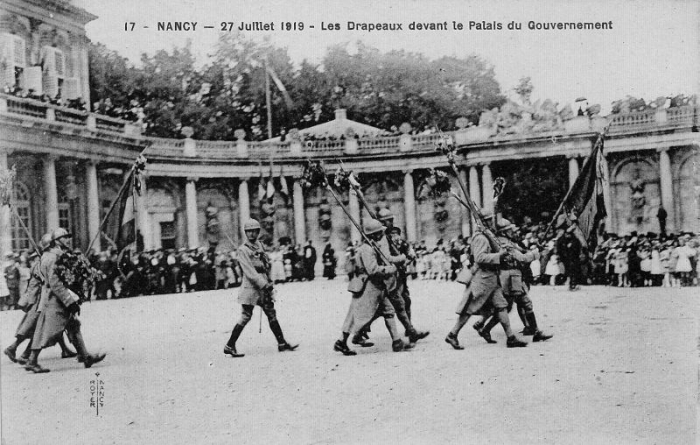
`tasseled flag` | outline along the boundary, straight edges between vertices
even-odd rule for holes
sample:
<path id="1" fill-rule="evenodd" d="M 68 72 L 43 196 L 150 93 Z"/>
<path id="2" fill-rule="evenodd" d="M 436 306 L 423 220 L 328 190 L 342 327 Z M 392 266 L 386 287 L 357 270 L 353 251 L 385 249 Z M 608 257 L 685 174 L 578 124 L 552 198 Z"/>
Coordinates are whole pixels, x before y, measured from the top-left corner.
<path id="1" fill-rule="evenodd" d="M 280 182 L 280 192 L 284 197 L 286 200 L 289 196 L 289 191 L 287 182 L 282 170 L 281 169 L 279 178 Z"/>
<path id="2" fill-rule="evenodd" d="M 259 179 L 258 188 L 258 199 L 259 201 L 263 201 L 265 199 L 266 195 L 266 188 L 265 188 L 263 175 L 261 170 Z"/>

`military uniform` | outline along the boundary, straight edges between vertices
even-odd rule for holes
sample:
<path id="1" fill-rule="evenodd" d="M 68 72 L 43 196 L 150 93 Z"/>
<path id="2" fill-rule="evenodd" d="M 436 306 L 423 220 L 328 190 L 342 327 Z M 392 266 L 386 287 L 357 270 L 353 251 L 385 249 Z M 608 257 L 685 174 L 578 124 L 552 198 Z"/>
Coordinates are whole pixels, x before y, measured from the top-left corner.
<path id="1" fill-rule="evenodd" d="M 457 310 L 459 317 L 455 325 L 445 339 L 454 349 L 463 349 L 457 338 L 459 332 L 472 315 L 482 314 L 494 310 L 508 338 L 507 344 L 509 348 L 526 346 L 527 344 L 516 337 L 512 332 L 507 311 L 508 303 L 501 289 L 500 272 L 502 263 L 509 259 L 509 255 L 506 250 L 501 250 L 494 240 L 483 231 L 477 231 L 473 237 L 471 243 L 472 252 L 474 259 L 473 275 L 470 283 L 465 290 L 465 297 Z"/>
<path id="2" fill-rule="evenodd" d="M 393 271 L 386 265 L 379 265 L 377 254 L 369 244 L 364 243 L 356 249 L 355 258 L 356 263 L 355 274 L 359 276 L 366 275 L 366 283 L 362 294 L 353 298 L 347 315 L 341 331 L 348 333 L 358 331 L 368 324 L 378 315 L 385 318 L 394 318 L 395 312 L 390 300 L 385 297 L 387 278 L 393 276 Z"/>
<path id="3" fill-rule="evenodd" d="M 242 331 L 251 319 L 255 305 L 260 306 L 268 319 L 269 325 L 278 343 L 279 352 L 295 350 L 298 345 L 290 345 L 285 339 L 277 318 L 273 296 L 273 283 L 270 277 L 271 262 L 259 241 L 246 240 L 238 250 L 238 261 L 243 274 L 242 284 L 239 290 L 238 301 L 242 306 L 242 311 L 240 319 L 234 327 L 230 338 L 223 353 L 236 357 L 243 357 L 236 350 L 235 344 Z M 250 219 L 244 226 L 244 230 L 260 230 L 259 222 Z"/>
<path id="4" fill-rule="evenodd" d="M 470 315 L 474 315 L 479 313 L 487 302 L 495 309 L 503 309 L 507 308 L 508 304 L 502 292 L 499 280 L 500 264 L 501 254 L 498 250 L 498 246 L 494 245 L 484 232 L 477 232 L 472 239 L 471 244 L 475 265 L 471 282 L 467 290 L 469 297 L 463 309 L 463 313 Z"/>
<path id="5" fill-rule="evenodd" d="M 71 318 L 71 314 L 67 309 L 71 304 L 78 303 L 78 297 L 64 286 L 55 271 L 55 264 L 62 251 L 59 247 L 52 247 L 43 254 L 41 258 L 39 270 L 44 281 L 44 285 L 38 308 L 39 316 L 32 342 L 32 349 L 41 349 L 55 344 L 59 335 L 68 327 L 68 323 Z M 69 332 L 76 329 L 75 324 L 79 331 L 79 322 L 70 324 Z"/>

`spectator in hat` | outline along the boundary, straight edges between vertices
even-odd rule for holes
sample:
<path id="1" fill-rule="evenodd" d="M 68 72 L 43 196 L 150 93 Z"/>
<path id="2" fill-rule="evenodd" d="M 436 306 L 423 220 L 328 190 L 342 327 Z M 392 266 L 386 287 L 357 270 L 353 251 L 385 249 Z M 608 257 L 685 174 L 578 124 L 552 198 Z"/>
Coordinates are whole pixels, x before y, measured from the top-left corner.
<path id="1" fill-rule="evenodd" d="M 18 257 L 13 252 L 6 255 L 7 260 L 4 269 L 4 275 L 9 294 L 9 298 L 7 302 L 8 306 L 8 309 L 15 309 L 20 297 L 20 273 L 18 265 Z"/>

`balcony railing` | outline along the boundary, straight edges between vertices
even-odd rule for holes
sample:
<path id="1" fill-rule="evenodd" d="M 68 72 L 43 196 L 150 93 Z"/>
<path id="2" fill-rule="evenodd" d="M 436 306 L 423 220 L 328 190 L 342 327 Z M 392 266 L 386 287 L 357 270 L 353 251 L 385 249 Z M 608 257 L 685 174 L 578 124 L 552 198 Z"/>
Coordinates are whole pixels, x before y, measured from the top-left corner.
<path id="1" fill-rule="evenodd" d="M 53 122 L 57 122 L 79 126 L 94 130 L 104 131 L 112 133 L 118 133 L 129 136 L 140 136 L 140 129 L 138 124 L 107 116 L 52 104 L 28 98 L 24 98 L 0 93 L 0 113 L 12 116 L 23 116 Z"/>
<path id="2" fill-rule="evenodd" d="M 204 141 L 189 139 L 172 139 L 140 136 L 140 129 L 137 124 L 102 115 L 54 105 L 35 100 L 0 93 L 0 115 L 14 116 L 62 123 L 102 132 L 130 136 L 151 143 L 147 153 L 164 157 L 198 157 L 206 159 L 265 158 L 276 155 L 298 157 L 386 154 L 408 151 L 432 151 L 442 135 L 438 133 L 411 136 L 407 135 L 341 140 L 288 141 L 282 142 L 218 141 Z M 630 132 L 660 129 L 687 128 L 698 124 L 699 106 L 685 106 L 673 108 L 611 115 L 606 118 L 610 122 L 610 133 Z M 491 140 L 503 141 L 512 137 L 495 135 L 486 127 L 472 127 L 458 132 L 446 132 L 445 136 L 451 137 L 459 144 L 482 143 Z M 554 132 L 565 134 L 577 134 L 598 130 L 604 126 L 606 117 L 589 120 L 580 117 L 578 122 L 566 122 L 565 128 Z M 519 140 L 530 135 L 519 134 Z M 542 136 L 539 132 L 532 136 Z"/>

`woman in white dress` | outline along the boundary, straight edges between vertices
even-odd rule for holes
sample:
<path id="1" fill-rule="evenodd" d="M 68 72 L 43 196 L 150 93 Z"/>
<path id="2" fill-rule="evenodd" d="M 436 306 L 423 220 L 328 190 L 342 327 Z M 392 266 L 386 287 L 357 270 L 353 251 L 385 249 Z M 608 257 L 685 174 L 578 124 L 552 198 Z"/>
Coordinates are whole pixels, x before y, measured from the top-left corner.
<path id="1" fill-rule="evenodd" d="M 286 277 L 285 272 L 283 254 L 279 249 L 275 249 L 270 253 L 271 267 L 270 274 L 270 278 L 273 283 L 280 283 L 286 281 Z"/>
<path id="2" fill-rule="evenodd" d="M 545 268 L 545 275 L 550 276 L 550 284 L 553 288 L 556 283 L 556 278 L 561 272 L 559 265 L 560 261 L 559 256 L 556 251 L 556 248 L 553 241 L 550 241 L 547 248 L 553 251 Z"/>
<path id="3" fill-rule="evenodd" d="M 652 286 L 661 286 L 665 272 L 661 264 L 660 249 L 659 243 L 656 241 L 652 244 L 651 253 L 651 271 L 650 269 L 651 276 Z"/>
<path id="4" fill-rule="evenodd" d="M 695 250 L 687 244 L 685 238 L 679 238 L 679 246 L 674 249 L 674 251 L 678 258 L 676 264 L 675 271 L 678 275 L 679 282 L 679 286 L 688 286 L 692 284 L 691 272 L 693 271 L 692 265 L 689 259 L 695 255 Z"/>

